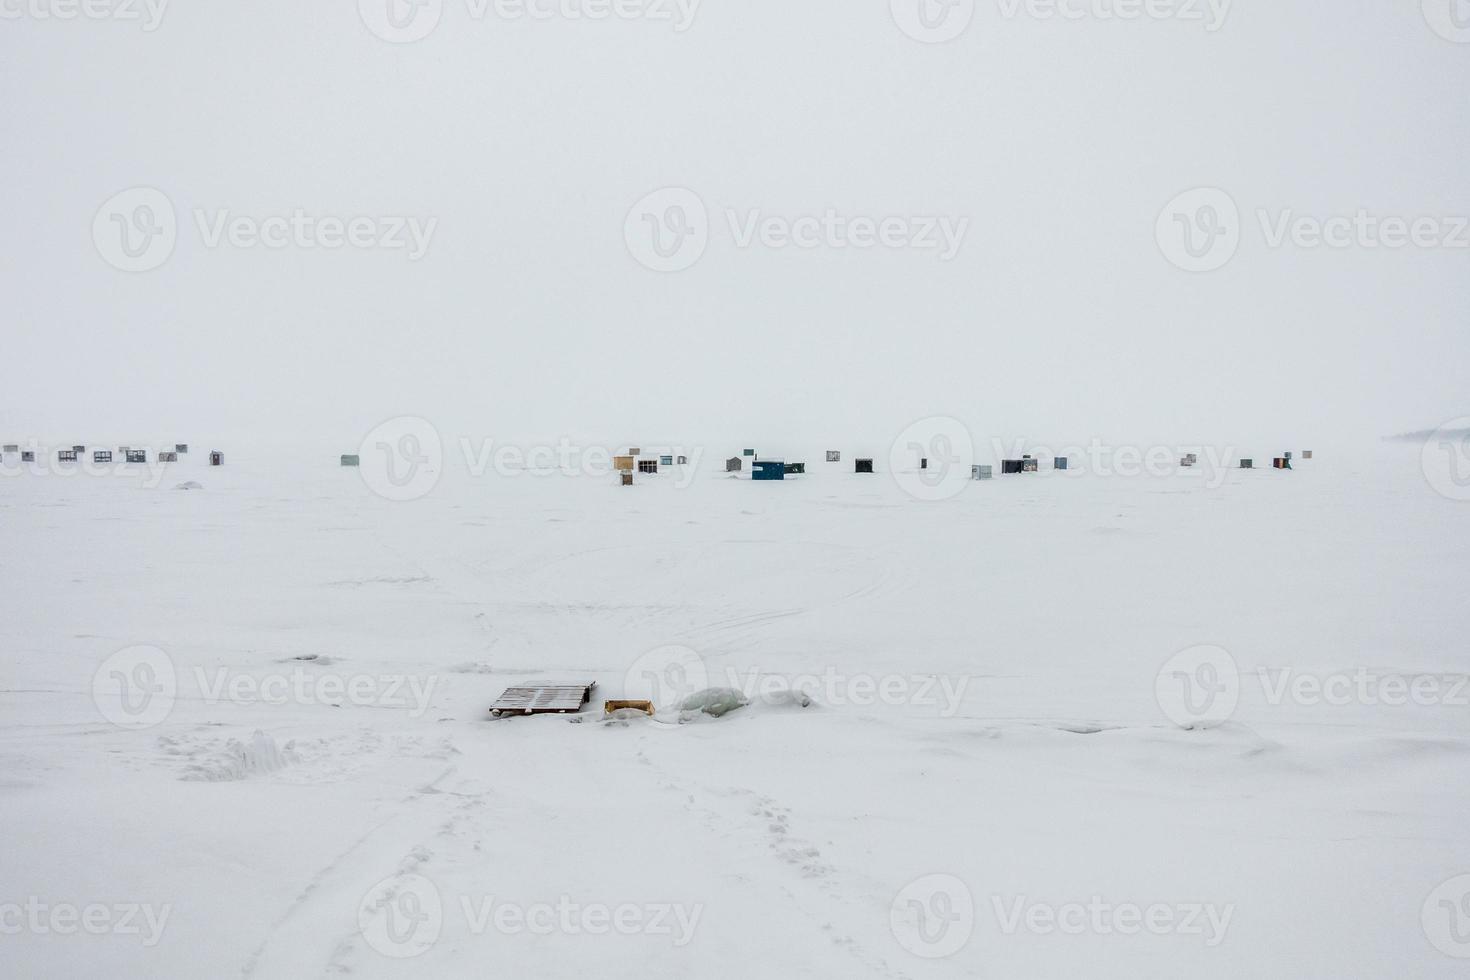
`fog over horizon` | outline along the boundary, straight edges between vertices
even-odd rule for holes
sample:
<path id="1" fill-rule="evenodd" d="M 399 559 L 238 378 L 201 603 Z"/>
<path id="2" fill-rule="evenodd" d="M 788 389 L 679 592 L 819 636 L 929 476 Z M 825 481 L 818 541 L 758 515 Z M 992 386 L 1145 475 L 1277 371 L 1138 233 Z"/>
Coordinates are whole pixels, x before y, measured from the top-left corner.
<path id="1" fill-rule="evenodd" d="M 7 15 L 0 37 L 5 169 L 1 278 L 8 316 L 0 437 L 7 441 L 171 439 L 352 444 L 386 418 L 428 418 L 449 438 L 696 441 L 720 452 L 726 441 L 877 442 L 931 415 L 959 418 L 979 440 L 1350 444 L 1431 428 L 1470 412 L 1462 377 L 1470 355 L 1466 158 L 1470 54 L 1413 4 L 1174 5 L 1205 18 L 1107 19 L 1085 2 L 1076 21 L 983 2 L 957 37 L 929 44 L 885 2 L 651 4 L 645 17 L 514 16 L 467 2 L 430 3 L 439 20 L 411 44 L 385 41 L 370 4 L 269 3 L 165 5 L 156 24 Z M 155 268 L 126 272 L 98 236 L 133 228 L 141 188 L 161 193 L 175 212 L 173 249 Z M 1219 216 L 1234 249 L 1218 267 L 1198 272 L 1162 238 L 1177 219 L 1203 237 L 1220 224 L 1184 193 L 1225 193 L 1239 217 Z M 666 272 L 636 238 L 643 225 L 671 235 L 686 217 L 703 244 L 686 267 Z M 1421 242 L 1393 245 L 1381 222 L 1428 220 Z M 322 245 L 351 221 L 366 216 L 372 245 Z M 898 219 L 893 246 L 863 241 Z M 1347 246 L 1322 244 L 1333 219 Z M 285 228 L 309 220 L 308 241 Z"/>

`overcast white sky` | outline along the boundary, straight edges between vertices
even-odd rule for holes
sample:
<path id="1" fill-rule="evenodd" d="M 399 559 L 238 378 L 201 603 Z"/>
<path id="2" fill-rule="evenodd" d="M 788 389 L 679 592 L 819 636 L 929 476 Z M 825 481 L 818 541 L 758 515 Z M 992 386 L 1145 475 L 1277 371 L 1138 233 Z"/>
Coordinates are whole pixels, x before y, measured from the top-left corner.
<path id="1" fill-rule="evenodd" d="M 687 31 L 659 19 L 476 16 L 476 0 L 444 0 L 437 27 L 417 43 L 390 44 L 368 29 L 376 0 L 173 2 L 151 32 L 139 21 L 51 18 L 68 0 L 0 0 L 4 382 L 0 427 L 7 440 L 174 437 L 214 442 L 293 431 L 350 444 L 389 415 L 424 415 L 450 434 L 619 438 L 634 432 L 688 440 L 801 432 L 814 441 L 898 430 L 924 415 L 952 415 L 990 435 L 1059 439 L 1374 437 L 1470 413 L 1470 247 L 1271 247 L 1258 215 L 1432 217 L 1444 238 L 1470 239 L 1451 219 L 1470 212 L 1470 43 L 1456 43 L 1448 1 L 1342 0 L 1256 0 L 1234 3 L 1217 31 L 1204 0 L 1176 0 L 1205 19 L 1101 19 L 1114 0 L 1073 0 L 1074 20 L 980 0 L 965 31 L 943 44 L 906 35 L 887 0 L 702 0 Z M 424 256 L 413 261 L 403 249 L 212 247 L 198 223 L 300 211 L 313 216 L 438 219 Z M 730 218 L 819 216 L 830 208 L 843 217 L 969 220 L 959 253 L 946 262 L 934 249 L 739 246 Z M 1220 188 L 1239 206 L 1238 251 L 1219 270 L 1189 273 L 1172 262 L 1155 235 L 1158 216 L 1178 193 L 1200 187 Z M 164 263 L 143 273 L 114 269 L 94 235 L 94 217 L 114 194 L 139 186 L 162 190 L 177 211 L 177 245 Z M 661 273 L 641 265 L 624 229 L 634 203 L 662 187 L 689 188 L 708 210 L 708 246 L 687 270 Z M 619 0 L 634 9 L 682 17 L 672 0 Z"/>

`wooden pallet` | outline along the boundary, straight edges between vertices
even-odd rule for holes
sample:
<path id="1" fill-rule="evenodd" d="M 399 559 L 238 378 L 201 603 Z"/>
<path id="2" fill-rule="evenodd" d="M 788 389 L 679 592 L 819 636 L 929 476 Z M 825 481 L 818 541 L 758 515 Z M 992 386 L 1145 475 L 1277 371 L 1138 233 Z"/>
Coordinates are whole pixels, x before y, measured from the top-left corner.
<path id="1" fill-rule="evenodd" d="M 604 711 L 608 716 L 620 710 L 629 709 L 639 711 L 650 716 L 655 715 L 655 708 L 650 700 L 607 700 L 604 705 Z"/>
<path id="2" fill-rule="evenodd" d="M 589 702 L 595 682 L 585 684 L 508 687 L 489 709 L 490 713 L 497 717 L 510 714 L 526 715 L 552 713 L 576 713 Z"/>

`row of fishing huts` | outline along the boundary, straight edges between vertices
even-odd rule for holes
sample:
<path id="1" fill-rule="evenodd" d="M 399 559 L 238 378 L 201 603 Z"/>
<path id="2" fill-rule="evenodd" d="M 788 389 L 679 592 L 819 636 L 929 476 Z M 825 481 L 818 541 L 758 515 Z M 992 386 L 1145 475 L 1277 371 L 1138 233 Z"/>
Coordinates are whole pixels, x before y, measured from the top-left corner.
<path id="1" fill-rule="evenodd" d="M 742 473 L 746 458 L 750 460 L 751 478 L 758 481 L 783 480 L 787 475 L 804 474 L 806 470 L 805 463 L 760 459 L 754 449 L 746 449 L 741 456 L 734 456 L 726 459 L 725 468 L 726 473 Z M 1029 454 L 1016 459 L 1001 460 L 1001 474 L 1007 475 L 1039 472 L 1041 462 Z M 989 480 L 994 478 L 994 465 L 971 465 L 971 480 Z M 854 458 L 854 474 L 874 474 L 874 459 L 865 457 Z M 1277 469 L 1291 469 L 1293 452 L 1285 452 L 1282 456 L 1273 458 L 1273 467 Z M 1057 471 L 1065 471 L 1070 469 L 1069 457 L 1053 457 L 1052 468 Z M 1180 467 L 1191 468 L 1198 464 L 1198 454 L 1190 453 L 1181 458 Z M 840 463 L 843 456 L 839 450 L 828 450 L 825 455 L 827 463 Z M 1254 469 L 1254 460 L 1243 457 L 1239 462 L 1239 469 Z M 928 470 L 928 458 L 919 457 L 918 462 L 919 470 Z M 1309 450 L 1302 453 L 1302 459 L 1313 459 L 1313 452 Z"/>
<path id="2" fill-rule="evenodd" d="M 149 462 L 149 453 L 147 449 L 122 446 L 115 448 L 102 449 L 94 447 L 91 451 L 91 462 L 99 464 L 119 462 L 134 464 Z M 89 448 L 83 444 L 77 444 L 56 450 L 57 461 L 61 463 L 78 463 L 85 459 Z M 33 449 L 23 449 L 17 444 L 6 444 L 0 447 L 0 457 L 11 454 L 18 454 L 22 463 L 37 461 L 37 451 Z M 173 449 L 157 451 L 156 460 L 161 463 L 178 462 L 180 456 L 188 454 L 190 446 L 179 442 Z M 218 450 L 209 452 L 209 466 L 220 466 L 224 464 L 224 454 Z"/>

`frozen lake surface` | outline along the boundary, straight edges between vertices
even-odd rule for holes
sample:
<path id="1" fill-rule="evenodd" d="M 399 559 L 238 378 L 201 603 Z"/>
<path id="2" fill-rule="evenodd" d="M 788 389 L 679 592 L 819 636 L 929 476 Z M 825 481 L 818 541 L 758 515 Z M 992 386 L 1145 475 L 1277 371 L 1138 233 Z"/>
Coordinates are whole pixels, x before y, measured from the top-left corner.
<path id="1" fill-rule="evenodd" d="M 282 462 L 232 449 L 222 469 L 190 456 L 153 487 L 140 477 L 11 476 L 0 485 L 5 653 L 0 670 L 1 975 L 16 977 L 298 976 L 1077 977 L 1464 977 L 1470 910 L 1453 879 L 1470 871 L 1469 506 L 1433 492 L 1413 450 L 1388 446 L 1350 457 L 1329 453 L 1294 470 L 1131 478 L 1045 473 L 972 484 L 946 502 L 918 501 L 886 473 L 863 476 L 809 453 L 807 476 L 773 484 L 725 477 L 712 451 L 688 486 L 668 473 L 623 490 L 609 479 L 446 474 L 424 499 L 384 501 L 332 457 Z M 672 713 L 603 722 L 602 698 L 668 698 L 697 686 L 743 687 L 750 707 L 680 725 Z M 582 716 L 489 719 L 486 709 L 506 686 L 541 680 L 598 684 Z M 1175 683 L 1204 685 L 1213 724 L 1186 730 L 1169 717 L 1206 703 L 1173 698 Z M 794 681 L 815 699 L 805 708 L 776 695 Z"/>

